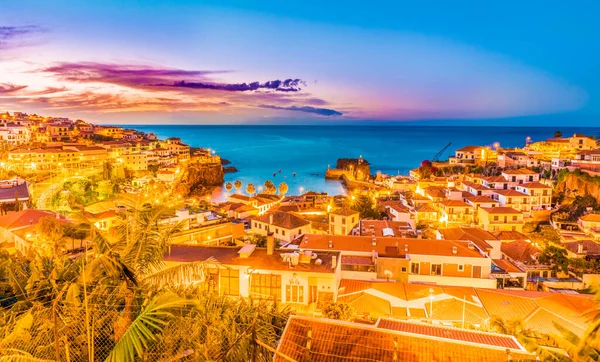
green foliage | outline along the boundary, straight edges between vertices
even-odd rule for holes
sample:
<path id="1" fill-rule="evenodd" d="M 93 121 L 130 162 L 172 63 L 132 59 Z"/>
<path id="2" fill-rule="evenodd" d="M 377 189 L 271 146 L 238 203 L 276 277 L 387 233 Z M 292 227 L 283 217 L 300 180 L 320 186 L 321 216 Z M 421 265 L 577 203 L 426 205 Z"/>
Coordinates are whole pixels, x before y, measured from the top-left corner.
<path id="1" fill-rule="evenodd" d="M 249 242 L 252 244 L 256 244 L 257 247 L 266 247 L 267 241 L 267 236 L 263 235 L 255 234 L 251 236 L 250 235 Z"/>
<path id="2" fill-rule="evenodd" d="M 128 218 L 114 235 L 100 231 L 82 217 L 82 227 L 58 228 L 55 218 L 43 221 L 44 238 L 60 243 L 83 232 L 89 233 L 87 252 L 76 255 L 65 255 L 58 250 L 42 253 L 36 247 L 30 255 L 11 255 L 0 250 L 0 330 L 0 360 L 13 361 L 71 360 L 148 361 L 186 359 L 193 360 L 238 361 L 247 359 L 258 347 L 253 343 L 253 337 L 275 347 L 290 311 L 279 310 L 274 303 L 219 296 L 214 293 L 214 286 L 208 277 L 210 271 L 225 269 L 213 261 L 191 263 L 166 268 L 163 257 L 178 226 L 158 223 L 165 210 L 143 208 L 132 200 L 127 200 Z M 273 355 L 265 349 L 257 349 L 257 361 L 272 361 Z"/>
<path id="3" fill-rule="evenodd" d="M 568 253 L 566 249 L 560 246 L 552 245 L 547 245 L 542 251 L 538 257 L 538 260 L 540 263 L 550 265 L 551 269 L 555 272 L 561 271 L 564 273 L 568 273 L 569 263 Z"/>
<path id="4" fill-rule="evenodd" d="M 198 308 L 200 304 L 196 301 L 181 298 L 174 294 L 170 293 L 165 293 L 152 298 L 147 305 L 137 316 L 114 347 L 106 361 L 111 362 L 132 362 L 138 360 L 143 354 L 148 345 L 152 342 L 156 340 L 155 334 L 160 333 L 172 317 L 174 311 L 186 308 Z"/>
<path id="5" fill-rule="evenodd" d="M 324 316 L 331 319 L 335 319 L 339 320 L 348 321 L 352 320 L 356 315 L 356 311 L 351 305 L 343 303 L 330 302 L 324 306 L 322 312 Z"/>
<path id="6" fill-rule="evenodd" d="M 375 208 L 374 203 L 372 199 L 365 195 L 360 195 L 354 199 L 348 198 L 346 202 L 346 206 L 351 209 L 358 211 L 360 214 L 360 218 L 367 219 L 381 219 L 384 215 L 381 211 Z"/>
<path id="7" fill-rule="evenodd" d="M 559 212 L 555 213 L 553 216 L 555 220 L 575 222 L 579 219 L 578 218 L 586 214 L 589 207 L 594 211 L 600 211 L 600 205 L 596 199 L 596 198 L 591 195 L 586 195 L 584 196 L 576 196 L 570 204 L 565 206 L 562 206 Z"/>

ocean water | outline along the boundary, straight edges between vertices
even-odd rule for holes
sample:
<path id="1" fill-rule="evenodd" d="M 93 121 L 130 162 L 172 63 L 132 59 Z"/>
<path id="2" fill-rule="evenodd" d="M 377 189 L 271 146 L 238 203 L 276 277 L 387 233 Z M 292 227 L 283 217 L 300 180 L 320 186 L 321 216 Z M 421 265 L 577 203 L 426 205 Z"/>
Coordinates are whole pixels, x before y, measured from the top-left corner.
<path id="1" fill-rule="evenodd" d="M 154 132 L 159 138 L 178 137 L 191 146 L 214 149 L 221 157 L 228 159 L 240 172 L 225 174 L 226 181 L 242 180 L 244 186 L 251 181 L 257 186 L 271 179 L 276 185 L 283 181 L 289 185 L 289 193 L 295 194 L 303 190 L 325 191 L 333 195 L 345 192 L 339 181 L 328 181 L 323 178 L 328 166 L 335 167 L 337 158 L 356 158 L 361 156 L 370 162 L 373 175 L 377 171 L 387 174 L 408 174 L 409 170 L 419 165 L 422 160 L 431 159 L 449 143 L 453 143 L 439 159 L 447 159 L 456 149 L 469 145 L 492 145 L 498 141 L 502 147 L 524 146 L 526 138 L 530 136 L 533 142 L 552 137 L 557 127 L 459 127 L 443 126 L 439 127 L 425 126 L 237 126 L 171 125 L 138 125 L 130 127 L 146 132 Z M 595 136 L 600 132 L 600 128 L 562 128 L 563 135 L 568 136 L 576 132 Z M 218 190 L 214 197 L 223 198 L 222 191 Z"/>

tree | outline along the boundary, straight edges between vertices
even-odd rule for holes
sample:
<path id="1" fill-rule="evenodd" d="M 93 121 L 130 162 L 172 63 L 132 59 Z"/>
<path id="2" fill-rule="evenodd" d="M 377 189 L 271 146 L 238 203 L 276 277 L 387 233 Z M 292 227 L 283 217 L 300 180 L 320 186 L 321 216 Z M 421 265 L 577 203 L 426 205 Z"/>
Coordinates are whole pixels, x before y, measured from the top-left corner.
<path id="1" fill-rule="evenodd" d="M 250 243 L 254 244 L 258 247 L 266 247 L 267 241 L 267 236 L 263 235 L 255 234 L 256 235 L 252 235 L 249 239 Z"/>
<path id="2" fill-rule="evenodd" d="M 557 138 L 561 138 L 563 136 L 562 131 L 558 130 L 554 132 L 554 136 L 552 137 Z"/>
<path id="3" fill-rule="evenodd" d="M 234 185 L 236 189 L 237 192 L 239 192 L 243 185 L 243 184 L 240 180 L 236 180 L 234 183 Z"/>
<path id="4" fill-rule="evenodd" d="M 248 183 L 246 187 L 246 193 L 251 196 L 253 196 L 256 191 L 256 189 L 253 183 Z"/>
<path id="5" fill-rule="evenodd" d="M 538 257 L 538 261 L 541 263 L 550 265 L 552 271 L 557 272 L 561 271 L 564 273 L 568 273 L 569 262 L 568 253 L 565 248 L 553 245 L 547 245 L 542 251 Z"/>
<path id="6" fill-rule="evenodd" d="M 36 250 L 42 255 L 52 257 L 59 255 L 64 243 L 63 236 L 64 236 L 63 227 L 63 223 L 53 216 L 48 216 L 40 219 L 36 228 L 37 230 L 37 236 L 34 240 L 33 244 Z"/>
<path id="7" fill-rule="evenodd" d="M 288 186 L 285 182 L 281 182 L 278 187 L 279 192 L 283 197 L 288 191 Z"/>
<path id="8" fill-rule="evenodd" d="M 347 321 L 351 320 L 356 316 L 356 311 L 353 307 L 348 304 L 342 303 L 330 302 L 323 308 L 322 312 L 327 318 L 340 320 Z"/>
<path id="9" fill-rule="evenodd" d="M 266 182 L 265 180 L 264 186 L 265 190 L 263 191 L 267 194 L 273 194 L 276 192 L 276 188 L 274 184 L 271 180 L 267 180 Z"/>
<path id="10" fill-rule="evenodd" d="M 111 162 L 109 161 L 107 161 L 103 163 L 103 172 L 102 172 L 104 181 L 105 180 L 110 180 L 112 176 L 113 170 L 113 166 Z"/>
<path id="11" fill-rule="evenodd" d="M 231 182 L 227 182 L 225 185 L 225 190 L 226 188 L 227 192 L 231 192 L 231 191 L 233 188 L 233 184 Z"/>

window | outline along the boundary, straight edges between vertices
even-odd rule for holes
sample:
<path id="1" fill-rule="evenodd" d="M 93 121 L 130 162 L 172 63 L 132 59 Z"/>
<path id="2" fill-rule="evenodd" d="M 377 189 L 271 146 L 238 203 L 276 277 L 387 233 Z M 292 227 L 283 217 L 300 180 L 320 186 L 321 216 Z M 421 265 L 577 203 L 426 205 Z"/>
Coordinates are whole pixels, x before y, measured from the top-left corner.
<path id="1" fill-rule="evenodd" d="M 299 229 L 298 231 L 298 235 L 302 234 L 302 229 Z"/>
<path id="2" fill-rule="evenodd" d="M 513 221 L 517 221 L 518 218 L 515 214 L 513 217 Z"/>
<path id="3" fill-rule="evenodd" d="M 263 298 L 275 298 L 276 302 L 281 300 L 281 275 L 265 274 L 252 274 L 251 279 L 250 294 L 253 296 L 257 296 Z"/>
<path id="4" fill-rule="evenodd" d="M 275 234 L 278 234 L 279 232 L 278 228 L 275 229 Z"/>
<path id="5" fill-rule="evenodd" d="M 282 230 L 282 236 L 285 236 L 285 230 Z"/>
<path id="6" fill-rule="evenodd" d="M 303 303 L 304 301 L 304 287 L 300 285 L 287 285 L 286 288 L 286 300 L 287 302 L 298 303 Z"/>
<path id="7" fill-rule="evenodd" d="M 239 296 L 239 270 L 231 269 L 221 269 L 219 272 L 219 285 L 220 293 L 226 295 L 232 295 Z"/>
<path id="8" fill-rule="evenodd" d="M 499 216 L 495 215 L 497 216 L 494 216 L 493 220 L 494 218 L 494 221 L 498 221 L 499 220 Z"/>
<path id="9" fill-rule="evenodd" d="M 463 264 L 459 264 L 458 266 L 458 270 L 459 272 L 463 272 L 464 270 L 464 266 Z"/>
<path id="10" fill-rule="evenodd" d="M 419 266 L 420 266 L 419 262 L 415 262 L 410 264 L 411 270 L 410 274 L 419 274 Z"/>
<path id="11" fill-rule="evenodd" d="M 431 275 L 441 275 L 442 273 L 442 265 L 440 264 L 431 264 Z"/>
<path id="12" fill-rule="evenodd" d="M 402 273 L 406 273 L 407 271 L 407 269 L 404 265 L 402 268 L 401 266 L 401 271 Z"/>

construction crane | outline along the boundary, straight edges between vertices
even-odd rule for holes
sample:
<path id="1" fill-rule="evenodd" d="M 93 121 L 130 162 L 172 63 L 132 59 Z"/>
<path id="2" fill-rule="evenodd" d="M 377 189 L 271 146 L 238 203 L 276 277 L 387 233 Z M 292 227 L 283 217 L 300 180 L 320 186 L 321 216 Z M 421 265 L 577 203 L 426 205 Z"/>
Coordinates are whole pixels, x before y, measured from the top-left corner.
<path id="1" fill-rule="evenodd" d="M 439 160 L 439 159 L 447 149 L 451 146 L 452 142 L 449 142 L 446 146 L 441 149 L 431 160 L 431 162 L 435 162 Z"/>

